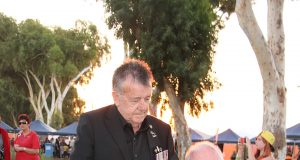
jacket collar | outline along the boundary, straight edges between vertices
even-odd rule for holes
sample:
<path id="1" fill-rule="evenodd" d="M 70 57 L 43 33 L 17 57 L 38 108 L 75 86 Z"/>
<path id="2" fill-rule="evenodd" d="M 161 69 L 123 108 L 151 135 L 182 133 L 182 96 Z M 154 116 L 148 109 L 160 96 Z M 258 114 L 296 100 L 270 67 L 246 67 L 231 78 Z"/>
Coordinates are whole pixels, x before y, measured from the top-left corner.
<path id="1" fill-rule="evenodd" d="M 115 105 L 113 105 L 108 111 L 107 115 L 106 113 L 105 123 L 106 127 L 112 136 L 115 142 L 118 146 L 125 160 L 130 160 L 128 147 L 127 146 L 125 139 L 126 139 L 125 136 L 122 131 L 123 127 L 121 123 L 120 122 L 119 118 L 116 117 L 119 116 L 118 113 L 117 109 Z"/>

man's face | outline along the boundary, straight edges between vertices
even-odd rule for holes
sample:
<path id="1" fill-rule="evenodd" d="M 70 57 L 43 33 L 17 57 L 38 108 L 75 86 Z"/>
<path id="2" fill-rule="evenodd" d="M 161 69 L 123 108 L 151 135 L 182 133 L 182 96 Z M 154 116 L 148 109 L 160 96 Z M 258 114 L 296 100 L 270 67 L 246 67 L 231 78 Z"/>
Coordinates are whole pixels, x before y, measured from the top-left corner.
<path id="1" fill-rule="evenodd" d="M 123 92 L 121 93 L 114 92 L 113 95 L 115 103 L 116 104 L 119 111 L 126 121 L 132 124 L 133 127 L 138 126 L 140 126 L 147 114 L 151 96 L 152 92 L 152 89 L 150 85 L 149 86 L 145 86 L 136 81 L 131 79 L 132 78 L 127 78 L 123 83 Z"/>

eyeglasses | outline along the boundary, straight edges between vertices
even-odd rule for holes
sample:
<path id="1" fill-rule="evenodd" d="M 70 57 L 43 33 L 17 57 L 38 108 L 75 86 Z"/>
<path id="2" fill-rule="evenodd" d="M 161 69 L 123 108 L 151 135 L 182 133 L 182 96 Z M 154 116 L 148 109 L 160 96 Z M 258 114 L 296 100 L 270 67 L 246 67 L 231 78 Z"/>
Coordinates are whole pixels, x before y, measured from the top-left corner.
<path id="1" fill-rule="evenodd" d="M 27 124 L 27 121 L 21 121 L 20 120 L 19 125 L 23 124 Z"/>

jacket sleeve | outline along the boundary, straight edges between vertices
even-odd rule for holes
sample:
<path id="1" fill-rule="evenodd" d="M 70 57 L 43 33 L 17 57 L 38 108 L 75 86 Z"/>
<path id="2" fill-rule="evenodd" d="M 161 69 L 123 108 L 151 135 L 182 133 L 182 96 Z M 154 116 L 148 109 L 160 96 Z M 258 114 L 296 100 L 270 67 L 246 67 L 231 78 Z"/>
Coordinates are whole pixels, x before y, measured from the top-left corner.
<path id="1" fill-rule="evenodd" d="M 76 139 L 73 152 L 71 154 L 70 159 L 73 160 L 92 160 L 94 156 L 94 137 L 92 125 L 87 114 L 82 114 L 80 117 L 77 128 L 77 139 Z"/>
<path id="2" fill-rule="evenodd" d="M 2 136 L 4 151 L 4 160 L 9 160 L 11 159 L 10 148 L 10 143 L 8 134 L 4 129 L 0 128 L 0 133 Z"/>

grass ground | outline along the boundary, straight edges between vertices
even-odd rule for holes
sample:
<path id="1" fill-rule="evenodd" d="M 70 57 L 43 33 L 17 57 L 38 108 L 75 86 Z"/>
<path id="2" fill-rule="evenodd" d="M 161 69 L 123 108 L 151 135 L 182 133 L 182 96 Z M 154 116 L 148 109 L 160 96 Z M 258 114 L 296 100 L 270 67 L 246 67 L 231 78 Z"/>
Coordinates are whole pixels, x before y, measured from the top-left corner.
<path id="1" fill-rule="evenodd" d="M 41 153 L 40 156 L 40 160 L 68 160 L 68 158 L 57 158 L 49 157 L 45 157 L 45 155 Z M 15 152 L 12 148 L 12 146 L 10 152 L 11 150 L 11 160 L 15 160 Z"/>

